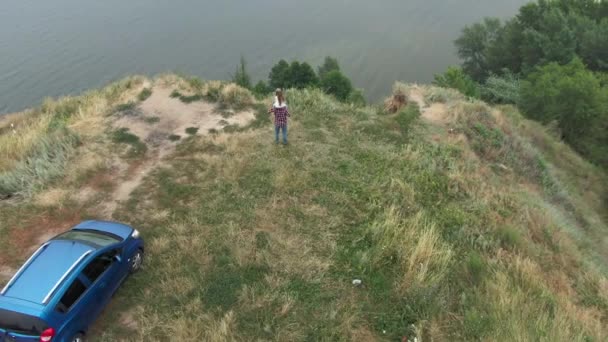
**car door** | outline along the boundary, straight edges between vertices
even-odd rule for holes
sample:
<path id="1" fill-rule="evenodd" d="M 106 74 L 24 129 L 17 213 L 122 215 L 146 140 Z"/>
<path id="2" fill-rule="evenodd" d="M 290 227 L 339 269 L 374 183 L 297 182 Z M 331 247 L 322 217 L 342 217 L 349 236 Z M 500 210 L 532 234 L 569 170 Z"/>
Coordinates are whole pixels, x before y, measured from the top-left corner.
<path id="1" fill-rule="evenodd" d="M 99 255 L 88 263 L 63 295 L 56 306 L 55 313 L 59 315 L 65 323 L 61 330 L 61 337 L 69 338 L 76 333 L 82 331 L 86 331 L 95 320 L 106 304 L 114 288 L 113 284 L 117 275 L 118 266 L 114 257 L 119 250 L 113 249 Z"/>
<path id="2" fill-rule="evenodd" d="M 81 314 L 82 310 L 86 307 L 85 293 L 87 290 L 86 280 L 80 275 L 70 283 L 70 285 L 59 300 L 54 309 L 54 314 L 58 320 L 64 324 L 57 329 L 58 333 L 57 340 L 67 339 L 87 327 L 87 317 Z"/>
<path id="3" fill-rule="evenodd" d="M 112 249 L 101 254 L 92 260 L 83 270 L 83 274 L 89 282 L 89 288 L 87 296 L 91 296 L 86 314 L 91 318 L 91 322 L 96 318 L 106 305 L 119 284 L 120 270 L 123 262 L 121 258 L 119 249 Z"/>

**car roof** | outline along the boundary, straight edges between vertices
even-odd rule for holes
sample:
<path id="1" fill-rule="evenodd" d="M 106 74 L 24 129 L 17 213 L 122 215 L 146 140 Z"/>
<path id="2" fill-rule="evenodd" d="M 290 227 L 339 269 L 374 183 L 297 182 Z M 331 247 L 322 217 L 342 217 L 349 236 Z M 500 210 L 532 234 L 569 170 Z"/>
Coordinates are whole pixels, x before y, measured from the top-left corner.
<path id="1" fill-rule="evenodd" d="M 8 287 L 2 295 L 40 304 L 46 304 L 45 300 L 50 295 L 57 290 L 60 284 L 78 264 L 82 263 L 85 258 L 96 250 L 94 246 L 75 241 L 63 240 L 51 240 L 43 245 L 32 257 L 7 285 Z"/>

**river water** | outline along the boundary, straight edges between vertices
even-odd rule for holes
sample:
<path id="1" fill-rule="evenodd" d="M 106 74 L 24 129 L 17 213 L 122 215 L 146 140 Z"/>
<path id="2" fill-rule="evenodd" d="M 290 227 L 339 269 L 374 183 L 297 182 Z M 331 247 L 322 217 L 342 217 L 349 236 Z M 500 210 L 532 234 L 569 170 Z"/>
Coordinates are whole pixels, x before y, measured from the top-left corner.
<path id="1" fill-rule="evenodd" d="M 228 79 L 242 55 L 246 57 L 253 80 L 265 79 L 272 65 L 282 58 L 304 60 L 316 67 L 326 55 L 338 57 L 344 71 L 370 99 L 377 99 L 388 92 L 394 81 L 427 82 L 449 65 L 458 63 L 452 43 L 463 26 L 488 16 L 510 17 L 526 0 L 214 0 L 3 0 L 0 9 L 0 113 L 12 112 L 39 104 L 44 98 L 78 93 L 90 88 L 98 87 L 131 74 L 152 75 L 169 71 L 196 75 L 206 79 Z"/>

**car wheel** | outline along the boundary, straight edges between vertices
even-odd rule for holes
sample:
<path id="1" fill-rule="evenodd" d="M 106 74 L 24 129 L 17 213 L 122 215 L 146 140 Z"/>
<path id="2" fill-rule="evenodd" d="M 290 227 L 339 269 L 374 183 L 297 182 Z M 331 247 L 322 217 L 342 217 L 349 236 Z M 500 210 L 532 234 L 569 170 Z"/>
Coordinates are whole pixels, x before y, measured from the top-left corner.
<path id="1" fill-rule="evenodd" d="M 130 273 L 134 273 L 140 270 L 143 263 L 143 259 L 144 255 L 143 250 L 139 249 L 138 249 L 131 259 L 130 266 Z"/>
<path id="2" fill-rule="evenodd" d="M 81 333 L 79 333 L 73 337 L 72 338 L 70 341 L 73 342 L 85 342 L 85 339 L 83 334 Z"/>

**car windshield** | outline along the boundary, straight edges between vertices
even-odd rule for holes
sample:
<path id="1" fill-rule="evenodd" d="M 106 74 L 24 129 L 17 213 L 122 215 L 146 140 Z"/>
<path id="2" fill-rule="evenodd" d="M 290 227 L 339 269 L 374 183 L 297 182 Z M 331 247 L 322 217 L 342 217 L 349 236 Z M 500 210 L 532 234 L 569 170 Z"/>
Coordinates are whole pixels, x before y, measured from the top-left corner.
<path id="1" fill-rule="evenodd" d="M 56 239 L 81 241 L 87 243 L 93 244 L 98 246 L 103 247 L 120 242 L 121 240 L 119 237 L 109 233 L 97 231 L 87 230 L 71 230 L 56 237 Z"/>
<path id="2" fill-rule="evenodd" d="M 7 310 L 0 309 L 0 329 L 5 330 L 17 332 L 19 333 L 36 335 L 41 333 L 46 327 L 46 322 L 38 318 L 24 314 Z"/>

